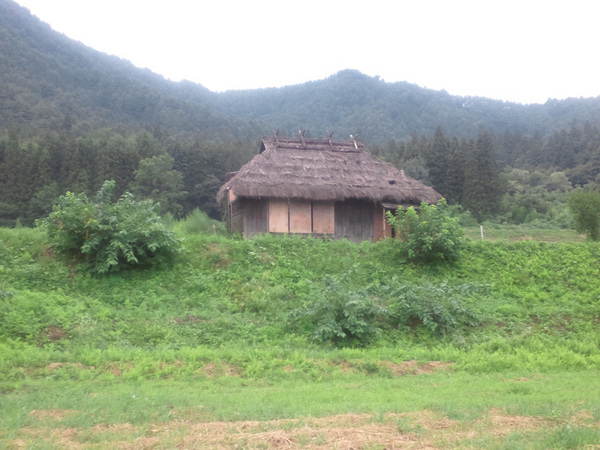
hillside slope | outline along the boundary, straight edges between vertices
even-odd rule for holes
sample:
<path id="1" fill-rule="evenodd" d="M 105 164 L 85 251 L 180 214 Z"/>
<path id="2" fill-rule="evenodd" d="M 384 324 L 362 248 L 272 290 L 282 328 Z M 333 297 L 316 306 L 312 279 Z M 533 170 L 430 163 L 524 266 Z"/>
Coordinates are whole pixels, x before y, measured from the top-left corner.
<path id="1" fill-rule="evenodd" d="M 28 10 L 9 0 L 0 0 L 0 129 L 18 128 L 22 132 L 36 133 L 48 131 L 68 130 L 75 127 L 82 132 L 115 125 L 137 128 L 144 126 L 162 127 L 175 131 L 199 131 L 211 138 L 236 137 L 251 130 L 243 122 L 216 111 L 204 101 L 211 93 L 202 86 L 191 83 L 174 83 L 148 70 L 136 68 L 130 63 L 117 57 L 103 54 L 52 30 L 49 26 L 30 14 Z"/>
<path id="2" fill-rule="evenodd" d="M 259 136 L 279 127 L 282 134 L 296 134 L 298 129 L 308 130 L 308 134 L 317 137 L 333 131 L 336 138 L 346 138 L 350 133 L 357 134 L 366 142 L 375 143 L 407 138 L 412 134 L 431 135 L 438 124 L 450 135 L 475 136 L 482 127 L 497 134 L 508 130 L 529 135 L 547 136 L 574 123 L 600 122 L 600 98 L 551 100 L 542 105 L 523 105 L 482 98 L 453 96 L 444 91 L 435 91 L 404 82 L 388 83 L 353 70 L 345 70 L 323 80 L 279 88 L 213 93 L 200 85 L 189 82 L 176 83 L 118 58 L 91 49 L 56 32 L 11 0 L 0 0 L 0 130 L 14 128 L 34 134 L 51 130 L 57 131 L 74 128 L 83 132 L 108 126 L 159 127 L 174 132 L 200 132 L 205 138 L 227 140 Z"/>
<path id="3" fill-rule="evenodd" d="M 500 134 L 507 130 L 524 134 L 546 136 L 559 129 L 566 128 L 575 122 L 598 122 L 600 118 L 600 98 L 558 100 L 550 100 L 542 105 L 524 105 L 477 97 L 452 96 L 446 92 L 427 89 L 406 82 L 388 83 L 377 77 L 370 77 L 354 70 L 344 70 L 326 79 L 289 87 L 244 91 L 229 91 L 213 98 L 214 104 L 230 114 L 236 114 L 247 119 L 260 120 L 280 127 L 288 133 L 295 133 L 298 128 L 307 129 L 317 135 L 335 131 L 336 136 L 346 138 L 350 133 L 359 134 L 366 142 L 383 142 L 391 138 L 405 139 L 414 133 L 422 135 L 432 135 L 439 124 L 450 135 L 474 136 L 483 128 Z"/>

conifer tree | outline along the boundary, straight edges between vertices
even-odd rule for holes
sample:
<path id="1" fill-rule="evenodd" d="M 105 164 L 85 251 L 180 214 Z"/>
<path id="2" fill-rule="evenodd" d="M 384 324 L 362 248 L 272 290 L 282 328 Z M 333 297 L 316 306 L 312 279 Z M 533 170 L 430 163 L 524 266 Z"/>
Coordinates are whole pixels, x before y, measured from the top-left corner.
<path id="1" fill-rule="evenodd" d="M 479 135 L 474 147 L 474 151 L 465 171 L 465 181 L 463 197 L 463 206 L 470 210 L 474 217 L 480 222 L 492 216 L 500 210 L 500 200 L 504 190 L 503 185 L 495 155 L 492 135 L 486 131 L 479 134 Z"/>
<path id="2" fill-rule="evenodd" d="M 448 178 L 449 163 L 450 143 L 443 132 L 441 126 L 437 126 L 433 138 L 427 147 L 425 155 L 426 166 L 428 170 L 430 180 L 434 188 L 443 195 L 447 195 L 449 181 Z"/>
<path id="3" fill-rule="evenodd" d="M 465 182 L 465 172 L 470 151 L 468 141 L 464 140 L 460 143 L 455 136 L 450 142 L 449 159 L 448 165 L 446 187 L 442 193 L 451 204 L 461 204 L 463 200 L 463 193 Z"/>

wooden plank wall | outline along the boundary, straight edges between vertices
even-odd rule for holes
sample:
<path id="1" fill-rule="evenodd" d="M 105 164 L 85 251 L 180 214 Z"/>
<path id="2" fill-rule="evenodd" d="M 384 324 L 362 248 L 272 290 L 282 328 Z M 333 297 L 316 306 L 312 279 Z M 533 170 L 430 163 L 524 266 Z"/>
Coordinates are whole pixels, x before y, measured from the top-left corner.
<path id="1" fill-rule="evenodd" d="M 330 235 L 334 235 L 335 231 L 335 225 L 334 202 L 330 201 L 312 201 L 313 215 L 313 233 L 325 234 Z"/>
<path id="2" fill-rule="evenodd" d="M 326 234 L 333 235 L 337 238 L 345 238 L 354 242 L 370 241 L 385 237 L 385 231 L 389 226 L 384 227 L 383 207 L 365 201 L 327 202 L 276 199 L 260 200 L 244 198 L 237 201 L 243 202 L 243 233 L 246 238 L 250 238 L 258 234 L 270 232 L 277 233 Z"/>
<path id="3" fill-rule="evenodd" d="M 367 240 L 372 241 L 374 237 L 374 223 L 373 204 L 364 201 L 350 200 L 348 201 L 335 203 L 335 238 L 344 238 L 357 243 Z"/>
<path id="4" fill-rule="evenodd" d="M 240 233 L 243 232 L 243 216 L 244 212 L 243 207 L 243 202 L 239 200 L 229 204 L 229 214 L 230 228 L 232 232 Z"/>
<path id="5" fill-rule="evenodd" d="M 243 223 L 244 233 L 244 237 L 249 238 L 261 233 L 267 233 L 268 228 L 267 200 L 258 200 L 245 198 L 243 200 L 244 218 Z"/>
<path id="6" fill-rule="evenodd" d="M 268 231 L 272 233 L 288 233 L 289 229 L 289 224 L 288 199 L 270 199 L 268 202 Z"/>
<path id="7" fill-rule="evenodd" d="M 375 241 L 383 239 L 386 237 L 386 226 L 389 227 L 385 220 L 385 209 L 379 204 L 373 205 L 374 229 L 374 239 Z"/>
<path id="8" fill-rule="evenodd" d="M 288 230 L 292 233 L 312 233 L 312 206 L 310 200 L 290 200 L 289 207 L 290 229 Z"/>
<path id="9" fill-rule="evenodd" d="M 334 220 L 334 204 L 333 202 L 292 199 L 268 199 L 268 231 L 272 233 L 290 233 L 323 235 L 325 234 L 334 235 L 335 231 Z"/>

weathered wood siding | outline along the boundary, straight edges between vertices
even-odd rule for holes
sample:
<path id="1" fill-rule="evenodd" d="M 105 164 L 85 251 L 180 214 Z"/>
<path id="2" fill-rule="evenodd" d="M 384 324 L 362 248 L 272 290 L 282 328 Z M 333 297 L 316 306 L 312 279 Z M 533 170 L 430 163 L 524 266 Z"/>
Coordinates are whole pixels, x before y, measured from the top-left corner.
<path id="1" fill-rule="evenodd" d="M 232 229 L 238 229 L 243 232 L 244 237 L 249 238 L 262 233 L 290 233 L 322 235 L 328 235 L 338 238 L 345 238 L 354 242 L 371 241 L 384 238 L 390 234 L 390 227 L 385 223 L 384 208 L 366 201 L 353 200 L 341 202 L 277 199 L 262 200 L 243 198 L 236 201 L 230 205 L 231 223 Z"/>
<path id="2" fill-rule="evenodd" d="M 288 233 L 289 229 L 289 222 L 288 199 L 270 199 L 268 202 L 268 207 L 269 215 L 268 213 L 269 232 L 276 233 Z"/>
<path id="3" fill-rule="evenodd" d="M 266 233 L 268 230 L 268 219 L 267 200 L 258 200 L 245 198 L 243 201 L 243 229 L 244 237 L 249 238 L 261 233 Z"/>
<path id="4" fill-rule="evenodd" d="M 354 242 L 361 242 L 367 240 L 372 241 L 374 237 L 374 223 L 373 204 L 365 201 L 349 200 L 348 201 L 335 203 L 335 238 L 345 238 Z"/>
<path id="5" fill-rule="evenodd" d="M 227 212 L 226 219 L 229 227 L 231 231 L 236 232 L 243 232 L 243 202 L 237 199 L 232 189 L 227 192 Z"/>
<path id="6" fill-rule="evenodd" d="M 312 233 L 312 206 L 310 200 L 291 200 L 289 204 L 290 230 L 291 233 Z"/>
<path id="7" fill-rule="evenodd" d="M 385 213 L 385 209 L 379 204 L 373 205 L 374 230 L 374 239 L 375 241 L 383 239 L 386 237 L 386 228 Z"/>
<path id="8" fill-rule="evenodd" d="M 243 232 L 243 201 L 236 201 L 228 205 L 229 209 L 229 224 L 231 231 L 236 233 Z"/>
<path id="9" fill-rule="evenodd" d="M 313 225 L 313 233 L 334 235 L 335 231 L 335 223 L 334 202 L 330 201 L 312 201 Z"/>

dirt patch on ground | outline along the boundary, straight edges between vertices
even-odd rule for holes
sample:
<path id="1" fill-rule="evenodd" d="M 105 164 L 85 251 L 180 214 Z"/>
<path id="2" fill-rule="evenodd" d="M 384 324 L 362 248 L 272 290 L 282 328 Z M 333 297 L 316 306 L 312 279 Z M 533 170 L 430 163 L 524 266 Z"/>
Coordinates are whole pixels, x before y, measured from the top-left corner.
<path id="1" fill-rule="evenodd" d="M 62 421 L 66 417 L 71 416 L 78 413 L 77 411 L 68 409 L 67 410 L 59 409 L 52 409 L 48 410 L 32 410 L 29 415 L 41 421 L 49 420 L 56 421 Z"/>
<path id="2" fill-rule="evenodd" d="M 199 371 L 209 378 L 215 377 L 228 376 L 236 377 L 240 377 L 244 376 L 244 371 L 236 366 L 232 364 L 224 363 L 219 363 L 209 362 Z"/>
<path id="3" fill-rule="evenodd" d="M 79 369 L 90 369 L 93 367 L 85 366 L 80 363 L 52 363 L 47 366 L 46 367 L 47 370 L 51 371 L 51 372 L 63 367 L 71 367 Z"/>
<path id="4" fill-rule="evenodd" d="M 474 427 L 489 430 L 490 434 L 503 436 L 514 431 L 534 431 L 551 425 L 551 421 L 547 419 L 532 416 L 506 415 L 501 409 L 491 409 L 487 417 L 475 422 Z"/>
<path id="5" fill-rule="evenodd" d="M 439 361 L 419 362 L 415 360 L 398 362 L 384 361 L 375 361 L 371 362 L 342 360 L 338 361 L 310 360 L 311 368 L 328 373 L 333 366 L 343 374 L 356 373 L 363 373 L 376 376 L 384 372 L 397 376 L 429 374 L 434 372 L 451 370 L 451 363 Z M 126 372 L 130 371 L 135 367 L 133 363 L 113 362 L 108 362 L 99 367 L 87 366 L 80 363 L 73 363 L 53 362 L 44 367 L 48 372 L 53 372 L 59 369 L 84 370 L 96 370 L 102 373 L 109 373 L 116 377 L 120 377 Z M 226 376 L 231 377 L 246 377 L 245 368 L 221 361 L 216 362 L 212 361 L 197 369 L 198 375 L 214 378 Z M 173 369 L 184 367 L 186 363 L 180 359 L 170 362 L 161 362 L 153 369 L 147 369 L 152 373 L 156 371 L 162 371 L 167 375 Z M 284 373 L 302 372 L 306 367 L 296 367 L 291 364 L 285 364 L 281 369 Z"/>
<path id="6" fill-rule="evenodd" d="M 45 329 L 45 331 L 46 335 L 49 341 L 58 341 L 66 338 L 67 337 L 67 333 L 63 328 L 55 326 L 50 326 Z"/>
<path id="7" fill-rule="evenodd" d="M 378 365 L 387 369 L 394 375 L 398 376 L 411 374 L 415 375 L 433 373 L 438 371 L 451 370 L 451 362 L 432 361 L 424 363 L 419 363 L 414 360 L 410 361 L 404 361 L 400 363 L 393 363 L 388 361 L 380 362 Z"/>
<path id="8" fill-rule="evenodd" d="M 389 371 L 393 376 L 416 375 L 427 374 L 451 369 L 451 363 L 438 361 L 420 362 L 413 360 L 396 363 L 389 361 L 380 361 L 373 363 L 350 362 L 343 360 L 327 364 L 336 367 L 343 373 L 359 372 L 378 373 L 377 369 L 373 370 L 372 367 L 378 367 L 381 369 Z"/>
<path id="9" fill-rule="evenodd" d="M 499 409 L 491 409 L 483 418 L 471 421 L 452 420 L 438 412 L 428 410 L 405 413 L 390 413 L 383 415 L 361 414 L 346 414 L 317 418 L 283 419 L 268 421 L 208 422 L 191 419 L 185 415 L 174 415 L 180 418 L 164 423 L 136 426 L 129 423 L 106 425 L 97 425 L 87 429 L 59 428 L 52 426 L 28 427 L 21 430 L 18 437 L 7 444 L 16 448 L 34 447 L 39 442 L 71 449 L 109 446 L 113 448 L 210 448 L 214 449 L 237 448 L 285 449 L 300 448 L 316 449 L 409 448 L 419 449 L 448 448 L 469 445 L 469 440 L 487 436 L 496 442 L 511 433 L 544 431 L 563 426 L 566 422 L 531 416 L 510 415 Z M 34 410 L 29 414 L 41 420 L 51 419 L 57 422 L 77 412 L 70 410 Z M 586 423 L 592 427 L 593 415 L 587 411 L 582 411 L 572 416 L 568 423 Z"/>
<path id="10" fill-rule="evenodd" d="M 343 360 L 341 361 L 336 361 L 328 364 L 339 368 L 339 370 L 343 373 L 349 373 L 354 371 L 354 366 L 350 363 L 347 361 Z"/>

